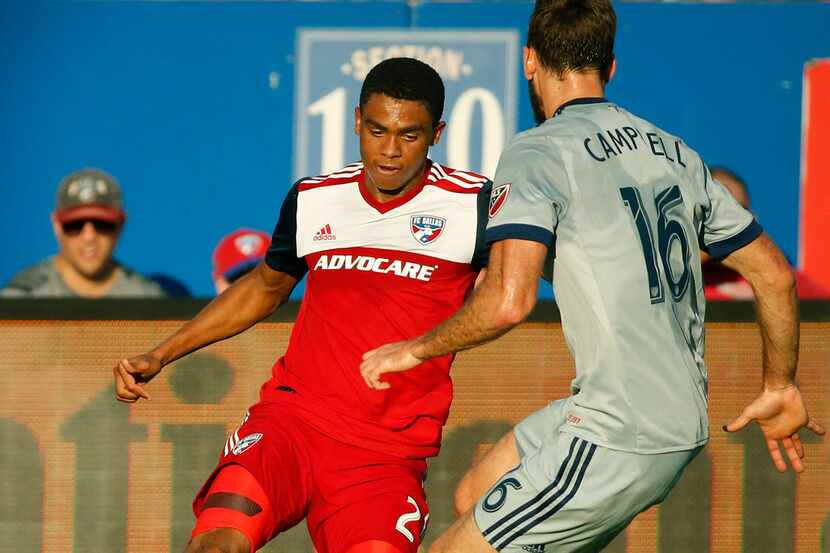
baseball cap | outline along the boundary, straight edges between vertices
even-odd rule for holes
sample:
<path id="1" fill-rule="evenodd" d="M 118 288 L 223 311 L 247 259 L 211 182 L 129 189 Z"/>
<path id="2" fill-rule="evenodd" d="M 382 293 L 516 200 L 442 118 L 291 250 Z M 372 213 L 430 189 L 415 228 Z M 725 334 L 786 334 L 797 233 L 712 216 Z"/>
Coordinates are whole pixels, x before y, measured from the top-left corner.
<path id="1" fill-rule="evenodd" d="M 119 224 L 124 222 L 126 215 L 123 209 L 122 192 L 116 180 L 110 175 L 97 169 L 83 169 L 72 173 L 63 178 L 58 188 L 57 194 L 55 216 L 59 222 L 66 223 L 82 219 L 97 219 Z"/>
<path id="2" fill-rule="evenodd" d="M 269 247 L 271 239 L 270 235 L 262 231 L 246 228 L 240 228 L 222 238 L 213 253 L 213 278 L 224 276 L 228 281 L 232 281 L 251 269 L 264 258 Z"/>

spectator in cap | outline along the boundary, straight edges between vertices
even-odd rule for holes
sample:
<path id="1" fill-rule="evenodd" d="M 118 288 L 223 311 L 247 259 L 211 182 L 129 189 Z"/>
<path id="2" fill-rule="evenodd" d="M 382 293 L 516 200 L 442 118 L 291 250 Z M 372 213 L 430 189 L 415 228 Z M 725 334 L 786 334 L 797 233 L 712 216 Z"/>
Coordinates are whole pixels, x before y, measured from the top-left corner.
<path id="1" fill-rule="evenodd" d="M 0 293 L 4 297 L 74 297 L 91 298 L 118 297 L 159 297 L 165 295 L 158 284 L 124 266 L 112 257 L 126 218 L 120 186 L 111 175 L 96 169 L 84 169 L 66 176 L 58 187 L 56 207 L 50 218 L 59 247 L 57 254 L 17 273 Z"/>
<path id="2" fill-rule="evenodd" d="M 245 228 L 241 228 L 223 237 L 213 252 L 213 278 L 217 294 L 221 294 L 226 289 L 235 281 L 253 269 L 264 257 L 267 252 L 271 239 L 270 235 L 262 231 Z"/>

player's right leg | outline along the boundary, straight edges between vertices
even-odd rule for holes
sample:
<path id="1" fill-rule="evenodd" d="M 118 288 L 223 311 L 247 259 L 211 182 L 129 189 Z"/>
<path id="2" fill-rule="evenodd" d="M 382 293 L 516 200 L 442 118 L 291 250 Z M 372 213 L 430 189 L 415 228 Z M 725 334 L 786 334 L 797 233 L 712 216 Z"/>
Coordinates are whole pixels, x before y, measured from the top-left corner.
<path id="1" fill-rule="evenodd" d="M 218 465 L 194 500 L 193 507 L 197 520 L 186 553 L 253 553 L 281 532 L 294 526 L 306 516 L 312 490 L 310 447 L 297 420 L 288 410 L 276 404 L 259 404 L 254 406 L 238 430 L 230 436 L 220 457 Z"/>
<path id="2" fill-rule="evenodd" d="M 204 497 L 190 543 L 185 553 L 251 553 L 268 539 L 274 532 L 274 516 L 268 496 L 254 476 L 242 465 L 233 464 L 222 467 L 213 479 Z"/>
<path id="3" fill-rule="evenodd" d="M 198 535 L 190 541 L 186 549 L 186 553 L 248 553 L 252 550 L 247 537 L 239 531 L 234 529 L 220 528 Z"/>

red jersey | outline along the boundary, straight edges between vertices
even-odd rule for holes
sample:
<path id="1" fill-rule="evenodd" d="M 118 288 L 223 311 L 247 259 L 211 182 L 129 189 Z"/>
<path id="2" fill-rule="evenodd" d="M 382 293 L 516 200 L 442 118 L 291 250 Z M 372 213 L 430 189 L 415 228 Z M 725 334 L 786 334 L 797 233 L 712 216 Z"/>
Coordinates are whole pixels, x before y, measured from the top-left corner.
<path id="1" fill-rule="evenodd" d="M 299 278 L 308 273 L 305 295 L 285 355 L 274 364 L 273 378 L 262 387 L 262 400 L 291 404 L 304 420 L 322 432 L 338 440 L 401 457 L 420 458 L 436 455 L 452 397 L 452 386 L 449 371 L 453 356 L 434 358 L 409 371 L 385 375 L 392 388 L 381 391 L 368 389 L 359 372 L 363 353 L 384 344 L 414 338 L 456 313 L 472 288 L 478 271 L 486 264 L 488 251 L 484 240 L 490 184 L 484 176 L 446 168 L 429 160 L 423 181 L 403 197 L 384 203 L 377 202 L 365 189 L 363 165 L 357 162 L 329 175 L 299 180 L 286 197 L 266 260 L 269 266 Z"/>

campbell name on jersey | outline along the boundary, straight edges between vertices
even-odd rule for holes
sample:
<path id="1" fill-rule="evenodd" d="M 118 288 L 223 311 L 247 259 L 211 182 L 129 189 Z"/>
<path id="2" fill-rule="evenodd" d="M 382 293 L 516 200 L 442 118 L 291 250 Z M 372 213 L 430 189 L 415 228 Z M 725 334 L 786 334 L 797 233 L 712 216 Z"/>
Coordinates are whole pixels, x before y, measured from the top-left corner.
<path id="1" fill-rule="evenodd" d="M 502 155 L 494 182 L 487 236 L 488 242 L 516 237 L 548 244 L 550 254 L 546 273 L 552 277 L 565 337 L 576 360 L 576 377 L 572 383 L 573 406 L 563 430 L 611 448 L 646 453 L 688 449 L 704 443 L 708 437 L 706 368 L 704 362 L 704 300 L 699 249 L 721 258 L 755 239 L 762 231 L 758 224 L 711 175 L 697 153 L 681 140 L 603 98 L 571 101 L 539 127 L 515 136 Z"/>
<path id="2" fill-rule="evenodd" d="M 293 404 L 311 424 L 333 437 L 406 457 L 423 457 L 436 454 L 452 395 L 449 371 L 451 356 L 433 359 L 408 372 L 389 375 L 390 390 L 369 390 L 358 372 L 363 353 L 381 345 L 418 336 L 450 316 L 461 306 L 479 271 L 487 262 L 487 246 L 484 240 L 490 184 L 484 176 L 448 168 L 429 161 L 422 181 L 403 197 L 381 204 L 365 190 L 363 165 L 357 162 L 329 175 L 302 179 L 292 188 L 284 202 L 266 262 L 273 268 L 300 278 L 307 274 L 306 293 L 284 357 L 274 366 L 274 379 L 265 386 L 263 398 Z"/>

